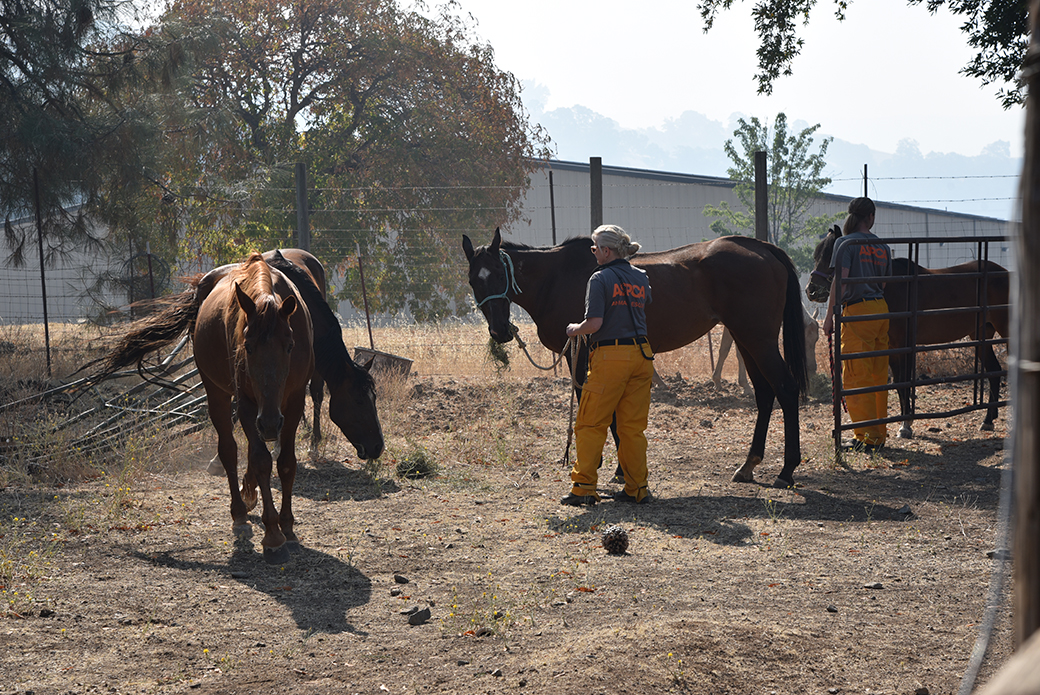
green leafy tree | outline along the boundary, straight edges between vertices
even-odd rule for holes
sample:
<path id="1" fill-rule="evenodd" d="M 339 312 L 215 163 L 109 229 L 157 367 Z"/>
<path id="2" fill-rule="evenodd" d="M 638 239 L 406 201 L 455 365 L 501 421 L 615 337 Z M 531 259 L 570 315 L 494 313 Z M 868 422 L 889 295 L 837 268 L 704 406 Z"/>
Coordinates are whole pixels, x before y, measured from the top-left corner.
<path id="1" fill-rule="evenodd" d="M 28 252 L 35 253 L 36 224 L 18 225 L 18 219 L 34 217 L 38 202 L 44 226 L 45 255 L 48 261 L 73 250 L 101 246 L 104 236 L 95 224 L 106 189 L 137 190 L 149 155 L 148 134 L 152 120 L 146 101 L 127 101 L 131 86 L 161 85 L 164 73 L 168 78 L 178 63 L 171 54 L 155 51 L 150 39 L 128 29 L 125 4 L 116 0 L 0 0 L 0 199 L 0 210 L 5 222 L 5 235 L 10 253 L 8 261 L 16 265 L 23 263 Z"/>
<path id="2" fill-rule="evenodd" d="M 182 105 L 188 116 L 166 134 L 173 147 L 161 182 L 186 231 L 187 256 L 231 260 L 248 250 L 289 244 L 295 236 L 296 214 L 292 173 L 296 162 L 305 162 L 310 176 L 312 248 L 322 260 L 351 274 L 338 295 L 361 306 L 355 250 L 362 250 L 371 309 L 386 312 L 409 311 L 419 319 L 444 316 L 453 305 L 466 309 L 464 266 L 457 260 L 460 230 L 488 229 L 516 218 L 533 158 L 548 156 L 548 138 L 527 120 L 514 76 L 496 69 L 490 47 L 475 42 L 467 25 L 446 10 L 433 19 L 399 9 L 395 0 L 315 0 L 305 3 L 284 0 L 177 0 L 159 22 L 156 31 L 184 42 L 192 79 Z"/>
<path id="3" fill-rule="evenodd" d="M 968 45 L 979 52 L 962 70 L 963 74 L 980 79 L 983 85 L 994 83 L 1001 85 L 998 96 L 1005 108 L 1024 103 L 1024 93 L 1017 76 L 1026 54 L 1029 36 L 1028 0 L 906 0 L 909 5 L 925 5 L 932 14 L 943 8 L 963 19 L 962 30 L 966 36 Z M 791 75 L 793 61 L 800 53 L 805 41 L 798 36 L 798 26 L 808 24 L 810 11 L 816 6 L 818 0 L 757 0 L 752 9 L 756 32 L 759 36 L 757 81 L 759 93 L 770 94 L 777 77 Z M 730 9 L 735 0 L 699 0 L 698 8 L 705 23 L 705 32 L 710 31 L 719 12 Z M 843 21 L 851 0 L 834 0 L 836 18 Z"/>
<path id="4" fill-rule="evenodd" d="M 733 209 L 726 201 L 717 206 L 705 206 L 705 216 L 718 218 L 710 226 L 717 235 L 736 234 L 754 235 L 755 181 L 755 151 L 766 151 L 768 198 L 768 241 L 786 250 L 800 269 L 810 269 L 812 265 L 812 249 L 815 241 L 838 216 L 810 214 L 821 190 L 832 182 L 822 173 L 826 165 L 826 153 L 832 138 L 823 138 L 816 152 L 814 136 L 820 124 L 807 128 L 798 133 L 789 133 L 786 114 L 778 113 L 771 132 L 768 124 L 754 117 L 747 121 L 739 119 L 734 138 L 726 141 L 724 150 L 734 165 L 727 170 L 731 179 L 737 181 L 736 192 L 746 210 Z"/>

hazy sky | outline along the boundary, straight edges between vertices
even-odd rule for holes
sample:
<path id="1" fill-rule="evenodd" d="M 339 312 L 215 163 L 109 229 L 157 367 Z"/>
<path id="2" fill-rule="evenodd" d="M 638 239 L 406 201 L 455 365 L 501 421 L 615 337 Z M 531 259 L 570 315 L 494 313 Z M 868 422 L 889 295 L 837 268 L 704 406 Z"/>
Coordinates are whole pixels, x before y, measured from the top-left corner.
<path id="1" fill-rule="evenodd" d="M 756 39 L 750 14 L 752 0 L 736 3 L 720 16 L 711 32 L 706 35 L 694 0 L 527 0 L 520 4 L 495 0 L 459 0 L 460 6 L 478 21 L 477 34 L 495 48 L 497 67 L 545 86 L 550 93 L 546 109 L 581 105 L 614 120 L 626 128 L 654 127 L 692 110 L 725 124 L 734 112 L 771 120 L 782 110 L 792 120 L 821 124 L 820 132 L 882 152 L 894 152 L 902 139 L 915 140 L 922 151 L 976 155 L 995 141 L 1009 141 L 1013 157 L 1021 155 L 1023 144 L 1024 109 L 1003 110 L 995 97 L 996 88 L 957 73 L 972 56 L 956 20 L 946 10 L 931 16 L 923 6 L 908 7 L 905 0 L 852 0 L 844 22 L 835 21 L 833 0 L 820 0 L 801 33 L 806 45 L 793 66 L 794 76 L 778 78 L 770 98 L 756 95 Z"/>

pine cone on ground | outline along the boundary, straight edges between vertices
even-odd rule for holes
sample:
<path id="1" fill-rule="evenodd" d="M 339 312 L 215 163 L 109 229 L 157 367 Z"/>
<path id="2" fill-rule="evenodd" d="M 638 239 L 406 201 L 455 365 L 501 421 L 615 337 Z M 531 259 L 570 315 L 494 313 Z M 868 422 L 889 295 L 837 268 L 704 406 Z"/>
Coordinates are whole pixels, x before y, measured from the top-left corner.
<path id="1" fill-rule="evenodd" d="M 604 548 L 608 553 L 617 555 L 624 554 L 629 545 L 629 540 L 627 532 L 620 526 L 615 525 L 607 527 L 603 532 L 602 537 L 602 544 Z"/>

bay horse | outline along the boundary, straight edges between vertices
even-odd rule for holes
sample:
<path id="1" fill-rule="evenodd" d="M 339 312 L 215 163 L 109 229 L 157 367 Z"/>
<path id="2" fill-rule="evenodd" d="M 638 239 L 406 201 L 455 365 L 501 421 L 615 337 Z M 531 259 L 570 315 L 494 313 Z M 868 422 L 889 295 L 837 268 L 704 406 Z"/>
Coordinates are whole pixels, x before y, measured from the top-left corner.
<path id="1" fill-rule="evenodd" d="M 674 350 L 695 341 L 720 322 L 726 324 L 745 362 L 753 386 L 758 413 L 750 450 L 745 461 L 733 475 L 734 482 L 753 482 L 753 469 L 763 461 L 766 437 L 774 401 L 779 401 L 784 417 L 784 466 L 773 484 L 784 488 L 794 484 L 793 473 L 800 461 L 798 397 L 807 390 L 807 378 L 800 288 L 796 270 L 787 255 L 776 246 L 748 237 L 730 236 L 656 253 L 638 253 L 630 262 L 647 273 L 654 295 L 646 310 L 648 341 L 656 354 Z M 572 238 L 554 247 L 539 248 L 503 241 L 497 228 L 490 244 L 476 248 L 465 234 L 462 245 L 469 263 L 469 281 L 493 339 L 502 344 L 513 339 L 510 317 L 511 302 L 525 309 L 537 325 L 539 341 L 552 352 L 561 353 L 567 341 L 565 325 L 583 319 L 586 282 L 596 268 L 588 237 Z M 583 349 L 577 367 L 580 383 L 584 381 L 588 351 Z M 785 360 L 777 345 L 782 324 Z"/>
<path id="2" fill-rule="evenodd" d="M 291 500 L 296 471 L 295 435 L 304 410 L 306 387 L 314 369 L 311 316 L 297 289 L 281 272 L 271 268 L 257 252 L 243 263 L 218 276 L 211 274 L 189 280 L 189 289 L 164 301 L 167 307 L 135 323 L 91 377 L 93 381 L 104 379 L 129 364 L 140 364 L 150 354 L 172 343 L 186 332 L 192 335 L 196 364 L 207 395 L 209 416 L 218 436 L 218 452 L 229 485 L 234 535 L 244 539 L 253 535 L 247 513 L 256 503 L 257 485 L 263 502 L 261 518 L 266 531 L 262 542 L 264 559 L 270 564 L 282 564 L 290 558 L 288 546 L 297 544 Z M 233 404 L 237 400 L 240 424 L 247 440 L 247 466 L 240 493 L 237 476 L 237 445 L 233 433 Z M 266 443 L 277 442 L 277 467 L 282 489 L 281 510 L 275 510 L 270 484 L 273 460 Z"/>
<path id="3" fill-rule="evenodd" d="M 360 366 L 351 358 L 343 341 L 340 323 L 326 300 L 326 272 L 320 261 L 310 253 L 301 249 L 273 249 L 262 254 L 268 265 L 284 274 L 296 287 L 309 311 L 312 323 L 315 366 L 310 385 L 313 413 L 311 441 L 311 455 L 315 454 L 322 437 L 320 413 L 324 398 L 324 387 L 329 386 L 329 417 L 355 448 L 358 457 L 362 459 L 376 459 L 383 453 L 384 441 L 377 410 L 375 385 L 370 373 L 372 361 Z M 233 270 L 238 264 L 229 264 L 207 272 L 207 282 L 214 282 Z"/>
<path id="4" fill-rule="evenodd" d="M 1009 271 L 994 262 L 972 261 L 945 268 L 928 269 L 906 258 L 893 258 L 893 276 L 918 275 L 916 309 L 920 311 L 981 306 L 985 287 L 985 315 L 978 311 L 966 311 L 937 314 L 926 313 L 918 316 L 915 325 L 915 344 L 930 345 L 949 343 L 965 338 L 991 340 L 996 332 L 1005 338 L 1009 336 Z M 842 228 L 835 224 L 814 250 L 815 268 L 804 291 L 810 300 L 824 303 L 828 301 L 834 270 L 830 267 L 834 244 L 842 234 Z M 884 295 L 890 313 L 911 311 L 910 296 L 912 291 L 909 282 L 898 281 L 885 283 Z M 899 438 L 913 438 L 911 420 L 913 405 L 909 385 L 897 387 L 902 423 L 898 433 Z M 889 349 L 909 348 L 910 318 L 891 318 L 889 325 Z M 1000 376 L 989 376 L 990 394 L 986 416 L 980 427 L 981 431 L 992 431 L 998 412 Z M 895 384 L 905 384 L 911 380 L 911 354 L 894 354 L 888 359 Z M 987 344 L 976 348 L 986 372 L 991 373 L 1002 371 L 992 345 Z"/>

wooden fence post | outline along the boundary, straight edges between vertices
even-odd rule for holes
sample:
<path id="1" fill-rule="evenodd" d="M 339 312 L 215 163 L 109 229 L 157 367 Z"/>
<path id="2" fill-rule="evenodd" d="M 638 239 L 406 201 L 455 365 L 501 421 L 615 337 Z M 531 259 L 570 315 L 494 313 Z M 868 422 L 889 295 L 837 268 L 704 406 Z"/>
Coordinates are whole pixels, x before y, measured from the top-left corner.
<path id="1" fill-rule="evenodd" d="M 298 248 L 310 252 L 309 208 L 306 175 L 306 163 L 298 162 L 295 167 L 296 198 L 297 210 Z"/>
<path id="2" fill-rule="evenodd" d="M 757 150 L 754 154 L 755 180 L 755 225 L 756 239 L 763 241 L 769 241 L 768 212 L 767 164 L 767 152 Z"/>
<path id="3" fill-rule="evenodd" d="M 1038 38 L 1040 2 L 1033 0 L 1030 4 L 1031 39 L 1022 74 L 1027 84 L 1025 138 L 1025 158 L 1021 180 L 1022 218 L 1020 232 L 1016 237 L 1018 255 L 1017 292 L 1013 306 L 1017 337 L 1014 354 L 1017 368 L 1013 438 L 1015 511 L 1014 516 L 1014 635 L 1016 647 L 1023 645 L 1040 626 L 1040 406 L 1040 324 L 1037 319 L 1040 308 L 1040 283 L 1036 270 L 1040 261 L 1040 114 L 1040 42 Z"/>
<path id="4" fill-rule="evenodd" d="M 602 159 L 599 157 L 590 157 L 590 195 L 591 231 L 603 224 L 603 200 L 602 177 Z"/>

